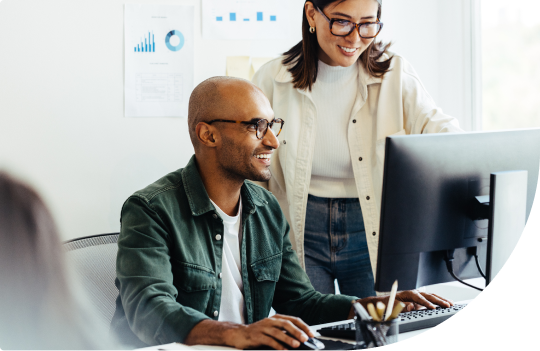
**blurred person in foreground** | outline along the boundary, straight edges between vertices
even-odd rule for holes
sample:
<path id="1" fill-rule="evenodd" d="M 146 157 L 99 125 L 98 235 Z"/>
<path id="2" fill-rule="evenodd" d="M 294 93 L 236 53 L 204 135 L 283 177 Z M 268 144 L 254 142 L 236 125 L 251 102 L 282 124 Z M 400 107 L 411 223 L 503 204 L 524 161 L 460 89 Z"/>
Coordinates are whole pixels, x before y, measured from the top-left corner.
<path id="1" fill-rule="evenodd" d="M 0 172 L 0 349 L 100 349 L 113 347 L 106 330 L 101 331 L 93 316 L 81 302 L 82 293 L 74 288 L 64 262 L 64 255 L 53 218 L 39 195 L 30 187 L 16 180 L 4 172 Z"/>

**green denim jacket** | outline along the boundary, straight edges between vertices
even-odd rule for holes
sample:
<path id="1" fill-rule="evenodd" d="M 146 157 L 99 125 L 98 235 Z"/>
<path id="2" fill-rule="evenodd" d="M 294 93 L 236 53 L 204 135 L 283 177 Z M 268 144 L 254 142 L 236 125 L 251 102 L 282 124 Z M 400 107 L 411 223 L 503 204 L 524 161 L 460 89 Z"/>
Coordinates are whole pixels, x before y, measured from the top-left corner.
<path id="1" fill-rule="evenodd" d="M 116 283 L 120 293 L 110 329 L 127 345 L 137 347 L 183 341 L 195 325 L 205 319 L 218 319 L 222 288 L 222 282 L 219 277 L 222 267 L 223 241 L 217 235 L 224 235 L 224 225 L 211 202 L 201 180 L 194 155 L 186 167 L 171 173 L 129 197 L 123 206 L 121 214 L 121 230 L 118 242 L 117 271 Z M 301 317 L 307 324 L 317 324 L 346 319 L 354 297 L 343 295 L 324 295 L 315 291 L 301 266 L 289 240 L 289 226 L 275 197 L 268 191 L 246 180 L 241 190 L 243 209 L 242 214 L 241 267 L 247 323 L 252 323 L 267 317 L 272 306 L 278 313 Z"/>

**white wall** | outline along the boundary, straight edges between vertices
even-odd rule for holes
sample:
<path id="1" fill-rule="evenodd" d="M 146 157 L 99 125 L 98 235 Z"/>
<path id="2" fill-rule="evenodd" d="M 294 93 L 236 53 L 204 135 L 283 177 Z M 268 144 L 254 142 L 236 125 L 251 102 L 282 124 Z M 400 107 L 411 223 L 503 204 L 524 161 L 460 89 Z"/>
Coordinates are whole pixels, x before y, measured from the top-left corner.
<path id="1" fill-rule="evenodd" d="M 51 208 L 65 239 L 119 230 L 119 214 L 122 203 L 130 194 L 171 171 L 184 166 L 192 155 L 192 147 L 188 135 L 186 120 L 182 118 L 123 118 L 123 111 L 123 0 L 5 0 L 0 3 L 0 167 L 14 172 L 36 187 Z M 428 90 L 445 111 L 459 118 L 467 129 L 470 125 L 469 56 L 466 20 L 468 0 L 384 0 L 382 21 L 386 23 L 381 38 L 395 42 L 393 49 L 412 62 Z M 195 6 L 195 85 L 211 76 L 225 74 L 225 57 L 238 55 L 261 56 L 276 56 L 299 42 L 303 0 L 291 0 L 288 7 L 291 14 L 290 36 L 285 40 L 237 41 L 203 40 L 201 36 L 200 0 L 160 0 L 159 4 L 186 4 Z M 146 0 L 129 3 L 156 3 Z"/>

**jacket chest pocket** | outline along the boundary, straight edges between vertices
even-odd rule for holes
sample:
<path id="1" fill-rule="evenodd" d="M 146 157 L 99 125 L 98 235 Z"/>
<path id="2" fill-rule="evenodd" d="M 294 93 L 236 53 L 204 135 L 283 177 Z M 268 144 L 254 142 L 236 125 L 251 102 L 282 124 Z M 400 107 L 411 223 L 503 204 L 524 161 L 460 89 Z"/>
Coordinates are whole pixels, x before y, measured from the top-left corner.
<path id="1" fill-rule="evenodd" d="M 174 285 L 178 290 L 177 302 L 184 306 L 193 308 L 203 313 L 207 313 L 208 303 L 216 288 L 216 282 L 215 273 L 211 270 L 205 267 L 187 263 L 173 263 L 173 267 Z"/>
<path id="2" fill-rule="evenodd" d="M 259 260 L 251 265 L 252 272 L 255 281 L 253 295 L 253 305 L 259 307 L 262 318 L 267 317 L 272 305 L 275 288 L 280 276 L 282 260 L 282 252 L 272 255 L 266 258 Z"/>

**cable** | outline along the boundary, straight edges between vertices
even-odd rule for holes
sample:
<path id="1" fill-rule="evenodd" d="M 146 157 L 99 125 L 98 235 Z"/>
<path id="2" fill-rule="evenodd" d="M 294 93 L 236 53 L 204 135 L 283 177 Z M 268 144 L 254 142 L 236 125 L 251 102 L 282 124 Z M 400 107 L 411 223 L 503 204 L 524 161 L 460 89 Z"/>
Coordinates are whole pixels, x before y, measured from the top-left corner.
<path id="1" fill-rule="evenodd" d="M 486 276 L 482 270 L 482 269 L 479 263 L 479 258 L 477 254 L 474 254 L 475 259 L 478 270 L 484 279 L 486 279 Z"/>
<path id="2" fill-rule="evenodd" d="M 447 253 L 445 259 L 446 264 L 448 271 L 453 278 L 457 281 L 465 285 L 480 291 L 483 291 L 483 289 L 477 287 L 467 283 L 458 278 L 455 274 L 453 270 L 454 250 L 447 250 Z"/>
<path id="3" fill-rule="evenodd" d="M 478 247 L 476 246 L 471 247 L 467 248 L 467 254 L 472 255 L 474 256 L 477 268 L 479 272 L 484 279 L 486 279 L 486 276 L 481 267 L 479 261 L 478 251 Z M 486 240 L 482 238 L 481 238 L 478 240 L 481 242 Z"/>

